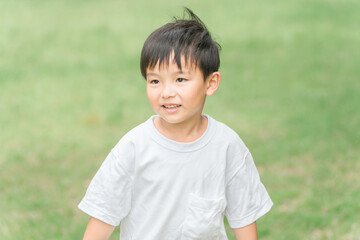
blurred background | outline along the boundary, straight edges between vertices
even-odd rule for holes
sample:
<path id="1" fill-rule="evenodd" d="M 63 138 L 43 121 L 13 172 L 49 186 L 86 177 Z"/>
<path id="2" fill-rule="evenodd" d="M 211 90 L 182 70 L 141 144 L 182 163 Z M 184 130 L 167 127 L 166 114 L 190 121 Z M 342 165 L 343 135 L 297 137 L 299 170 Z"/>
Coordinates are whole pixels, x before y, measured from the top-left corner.
<path id="1" fill-rule="evenodd" d="M 267 240 L 274 239 L 360 239 L 360 130 L 360 61 L 359 0 L 299 0 L 289 1 L 281 0 L 167 1 L 163 0 L 145 1 L 105 1 L 3 0 L 0 4 L 0 239 L 81 239 L 89 217 L 76 208 L 91 179 L 106 156 L 121 136 L 153 114 L 146 97 L 145 84 L 139 69 L 140 52 L 145 39 L 152 31 L 171 20 L 173 16 L 183 16 L 182 6 L 190 7 L 205 23 L 215 39 L 222 45 L 221 63 L 222 83 L 216 94 L 208 98 L 205 112 L 232 127 L 240 135 L 252 152 L 263 182 L 274 201 L 274 208 L 258 221 L 259 239 Z M 110 239 L 120 239 L 118 227 Z M 229 229 L 229 239 L 235 239 Z"/>

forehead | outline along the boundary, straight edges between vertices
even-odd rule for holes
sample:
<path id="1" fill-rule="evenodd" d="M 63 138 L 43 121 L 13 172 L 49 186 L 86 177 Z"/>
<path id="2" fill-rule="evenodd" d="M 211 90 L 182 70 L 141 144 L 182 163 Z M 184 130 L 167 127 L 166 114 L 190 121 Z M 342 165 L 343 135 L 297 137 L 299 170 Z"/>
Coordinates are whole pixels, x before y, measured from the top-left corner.
<path id="1" fill-rule="evenodd" d="M 199 70 L 198 66 L 196 64 L 193 60 L 189 58 L 186 60 L 184 56 L 182 55 L 180 59 L 180 64 L 179 66 L 174 57 L 174 54 L 171 54 L 168 58 L 161 61 L 158 59 L 155 65 L 146 67 L 147 72 L 152 71 L 150 72 L 170 71 L 174 71 L 182 73 L 190 72 L 194 72 Z"/>

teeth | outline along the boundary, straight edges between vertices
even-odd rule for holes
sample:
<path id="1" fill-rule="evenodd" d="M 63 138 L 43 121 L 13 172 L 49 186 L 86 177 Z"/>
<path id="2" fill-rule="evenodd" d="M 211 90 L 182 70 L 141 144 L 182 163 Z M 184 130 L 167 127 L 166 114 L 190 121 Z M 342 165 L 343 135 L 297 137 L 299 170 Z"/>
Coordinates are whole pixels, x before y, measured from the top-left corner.
<path id="1" fill-rule="evenodd" d="M 162 105 L 166 108 L 175 108 L 179 106 L 180 105 Z"/>

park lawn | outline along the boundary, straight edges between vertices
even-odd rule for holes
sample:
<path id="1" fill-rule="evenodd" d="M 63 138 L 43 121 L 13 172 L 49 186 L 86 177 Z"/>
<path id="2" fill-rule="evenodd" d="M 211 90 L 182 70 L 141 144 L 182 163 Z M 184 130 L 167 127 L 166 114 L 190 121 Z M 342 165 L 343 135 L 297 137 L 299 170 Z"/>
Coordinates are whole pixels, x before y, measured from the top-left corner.
<path id="1" fill-rule="evenodd" d="M 339 239 L 347 240 L 360 238 L 360 151 L 360 116 L 358 108 L 360 101 L 360 32 L 358 28 L 360 2 L 352 0 L 244 1 L 227 0 L 223 1 L 110 1 L 101 1 L 1 1 L 0 7 L 0 239 L 81 239 L 88 219 L 77 207 L 92 177 L 110 150 L 123 134 L 153 114 L 147 101 L 144 81 L 139 72 L 139 56 L 144 39 L 156 28 L 170 20 L 173 15 L 182 16 L 180 6 L 188 6 L 203 20 L 221 45 L 221 86 L 214 96 L 208 97 L 205 112 L 235 129 L 251 150 L 263 181 L 275 205 L 270 212 L 258 221 L 259 238 L 265 240 L 280 239 Z M 110 239 L 119 239 L 118 227 Z M 234 238 L 227 224 L 229 239 Z"/>

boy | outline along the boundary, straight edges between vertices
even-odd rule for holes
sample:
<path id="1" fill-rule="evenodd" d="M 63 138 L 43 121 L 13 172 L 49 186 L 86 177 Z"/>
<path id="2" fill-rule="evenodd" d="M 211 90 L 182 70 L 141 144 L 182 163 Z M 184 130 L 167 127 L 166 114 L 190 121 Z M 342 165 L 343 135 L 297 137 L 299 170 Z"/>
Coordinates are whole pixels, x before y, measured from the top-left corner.
<path id="1" fill-rule="evenodd" d="M 202 113 L 206 96 L 211 95 L 217 90 L 221 76 L 218 70 L 220 64 L 219 55 L 219 46 L 211 37 L 204 24 L 191 10 L 186 9 L 191 20 L 177 19 L 154 31 L 145 42 L 141 54 L 141 71 L 146 80 L 147 94 L 151 107 L 157 114 L 133 129 L 124 136 L 111 151 L 91 182 L 79 208 L 91 216 L 83 239 L 108 239 L 116 225 L 121 223 L 120 240 L 166 240 L 185 239 L 222 240 L 227 239 L 223 219 L 225 215 L 237 239 L 257 239 L 256 220 L 270 210 L 272 202 L 265 188 L 261 182 L 250 152 L 235 132 L 225 125 Z"/>

